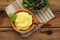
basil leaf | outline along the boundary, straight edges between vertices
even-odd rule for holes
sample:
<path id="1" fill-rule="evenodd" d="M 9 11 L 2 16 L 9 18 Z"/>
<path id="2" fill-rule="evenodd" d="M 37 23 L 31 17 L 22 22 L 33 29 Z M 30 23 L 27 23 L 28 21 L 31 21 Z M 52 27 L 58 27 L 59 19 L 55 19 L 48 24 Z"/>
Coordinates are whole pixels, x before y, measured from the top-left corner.
<path id="1" fill-rule="evenodd" d="M 15 15 L 11 13 L 8 15 L 12 22 L 14 23 L 16 18 L 16 15 Z"/>

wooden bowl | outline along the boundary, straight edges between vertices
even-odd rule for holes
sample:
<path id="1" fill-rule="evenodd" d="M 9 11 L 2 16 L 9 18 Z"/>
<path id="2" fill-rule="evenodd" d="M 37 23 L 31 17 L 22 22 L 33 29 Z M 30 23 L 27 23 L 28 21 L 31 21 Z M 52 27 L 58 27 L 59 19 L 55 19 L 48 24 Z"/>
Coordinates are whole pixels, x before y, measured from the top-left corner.
<path id="1" fill-rule="evenodd" d="M 20 33 L 26 33 L 31 31 L 31 29 L 32 31 L 34 27 L 35 27 L 33 23 L 32 24 L 30 28 L 27 30 L 21 30 L 17 29 L 14 23 L 10 20 L 11 26 L 12 24 L 13 29 Z M 32 21 L 32 22 L 36 19 L 35 18 L 32 12 L 27 9 L 20 9 L 18 10 L 17 10 L 13 13 L 15 14 L 19 12 L 27 12 L 31 15 L 32 15 L 33 20 Z"/>

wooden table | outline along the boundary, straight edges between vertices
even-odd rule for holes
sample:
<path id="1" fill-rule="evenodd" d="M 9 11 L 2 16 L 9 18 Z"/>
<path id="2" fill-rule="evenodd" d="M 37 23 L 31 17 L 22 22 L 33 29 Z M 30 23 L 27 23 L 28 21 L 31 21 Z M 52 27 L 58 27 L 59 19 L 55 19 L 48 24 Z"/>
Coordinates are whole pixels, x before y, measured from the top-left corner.
<path id="1" fill-rule="evenodd" d="M 19 34 L 13 30 L 13 28 L 11 27 L 11 24 L 9 22 L 8 18 L 7 17 L 6 13 L 3 11 L 2 10 L 4 10 L 5 7 L 9 4 L 12 3 L 14 0 L 13 1 L 7 1 L 7 0 L 5 0 L 5 4 L 4 3 L 1 3 L 1 2 L 4 2 L 2 0 L 0 0 L 0 40 L 60 40 L 60 4 L 59 3 L 60 3 L 60 0 L 49 0 L 50 4 L 51 4 L 51 9 L 52 10 L 55 16 L 55 18 L 51 20 L 50 22 L 48 22 L 48 23 L 52 24 L 50 27 L 45 27 L 44 25 L 43 28 L 42 28 L 34 33 L 30 37 L 27 38 L 21 38 L 20 34 Z M 2 4 L 3 4 L 3 5 Z M 4 5 L 5 5 L 5 6 Z"/>
<path id="2" fill-rule="evenodd" d="M 55 16 L 56 17 L 49 22 L 48 23 L 52 24 L 50 27 L 50 28 L 44 26 L 44 27 L 37 31 L 29 37 L 24 39 L 21 38 L 20 34 L 19 34 L 13 30 L 14 29 L 10 26 L 12 25 L 10 24 L 6 14 L 4 11 L 1 11 L 0 14 L 0 40 L 60 40 L 60 12 L 53 12 Z M 49 30 L 51 33 L 49 35 Z"/>

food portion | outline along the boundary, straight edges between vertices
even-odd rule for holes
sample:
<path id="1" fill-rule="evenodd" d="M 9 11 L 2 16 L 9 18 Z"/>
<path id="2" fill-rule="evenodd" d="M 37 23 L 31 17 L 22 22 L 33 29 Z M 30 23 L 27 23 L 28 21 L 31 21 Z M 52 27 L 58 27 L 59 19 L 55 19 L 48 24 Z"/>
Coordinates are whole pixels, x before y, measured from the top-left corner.
<path id="1" fill-rule="evenodd" d="M 16 28 L 22 30 L 26 30 L 30 28 L 32 24 L 32 19 L 33 21 L 32 16 L 33 15 L 31 15 L 27 12 L 18 12 L 17 14 L 16 12 L 16 17 L 15 22 Z"/>
<path id="2" fill-rule="evenodd" d="M 34 14 L 30 11 L 27 9 L 21 9 L 17 10 L 13 13 L 11 13 L 8 15 L 13 28 L 18 32 L 25 33 L 30 32 L 32 30 L 34 30 L 32 29 L 36 26 L 35 25 L 41 24 L 41 22 L 35 18 Z"/>

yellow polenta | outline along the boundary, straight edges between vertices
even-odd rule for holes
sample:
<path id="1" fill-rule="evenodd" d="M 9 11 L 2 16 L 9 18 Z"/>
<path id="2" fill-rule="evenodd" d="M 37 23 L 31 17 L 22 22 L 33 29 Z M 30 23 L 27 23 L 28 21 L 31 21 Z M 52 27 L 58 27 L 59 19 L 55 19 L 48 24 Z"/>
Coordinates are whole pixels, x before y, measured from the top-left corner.
<path id="1" fill-rule="evenodd" d="M 23 30 L 27 30 L 32 24 L 32 15 L 28 14 L 28 12 L 20 12 L 16 14 L 16 18 L 15 22 L 16 28 Z"/>

